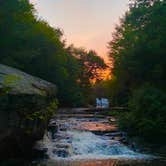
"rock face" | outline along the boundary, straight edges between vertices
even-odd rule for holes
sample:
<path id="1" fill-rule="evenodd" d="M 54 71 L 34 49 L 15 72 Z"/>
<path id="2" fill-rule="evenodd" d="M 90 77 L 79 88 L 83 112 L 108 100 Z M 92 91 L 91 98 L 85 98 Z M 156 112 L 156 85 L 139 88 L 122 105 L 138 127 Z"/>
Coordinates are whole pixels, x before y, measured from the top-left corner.
<path id="1" fill-rule="evenodd" d="M 47 122 L 56 109 L 57 105 L 56 94 L 56 89 L 57 89 L 55 85 L 48 82 L 32 76 L 21 71 L 4 65 L 0 64 L 0 159 L 9 158 L 20 156 L 27 157 L 27 154 L 31 154 L 31 152 L 34 142 L 42 138 L 45 130 L 47 126 Z"/>

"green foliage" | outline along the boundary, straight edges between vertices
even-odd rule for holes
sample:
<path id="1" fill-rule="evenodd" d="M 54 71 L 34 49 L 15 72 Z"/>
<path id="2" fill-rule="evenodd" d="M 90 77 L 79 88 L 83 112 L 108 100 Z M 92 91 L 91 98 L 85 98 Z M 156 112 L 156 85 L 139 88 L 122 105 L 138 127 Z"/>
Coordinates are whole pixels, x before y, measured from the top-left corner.
<path id="1" fill-rule="evenodd" d="M 52 117 L 52 114 L 53 116 L 55 112 L 58 107 L 59 102 L 57 101 L 59 100 L 55 99 L 52 101 L 51 102 L 47 108 L 46 109 L 46 115 L 48 118 Z"/>
<path id="2" fill-rule="evenodd" d="M 1 89 L 0 87 L 0 96 L 4 96 L 10 92 L 11 88 L 9 87 L 5 87 Z"/>
<path id="3" fill-rule="evenodd" d="M 123 129 L 128 131 L 132 135 L 143 137 L 146 141 L 153 142 L 163 142 L 166 138 L 166 108 L 165 104 L 166 98 L 166 90 L 165 86 L 166 82 L 166 41 L 166 1 L 156 0 L 153 1 L 149 0 L 131 0 L 130 9 L 120 21 L 120 25 L 116 27 L 116 31 L 113 35 L 113 40 L 109 43 L 110 51 L 110 57 L 113 61 L 114 65 L 113 72 L 114 79 L 111 81 L 110 86 L 111 96 L 115 104 L 124 105 L 128 104 L 131 111 L 132 112 L 126 113 L 120 118 L 120 125 Z"/>
<path id="4" fill-rule="evenodd" d="M 85 71 L 87 72 L 90 67 L 85 65 L 85 61 L 91 64 L 101 64 L 99 66 L 104 65 L 104 61 L 100 58 L 93 52 L 84 52 L 84 56 L 81 56 L 81 58 L 76 57 L 70 48 L 66 48 L 65 41 L 62 40 L 63 33 L 60 29 L 56 29 L 52 27 L 46 22 L 40 19 L 37 19 L 33 5 L 30 4 L 28 0 L 11 0 L 7 1 L 0 1 L 0 53 L 0 63 L 1 63 L 18 68 L 28 73 L 42 78 L 56 84 L 58 88 L 58 96 L 60 104 L 71 105 L 75 104 L 79 105 L 83 103 L 84 99 L 82 84 L 81 85 L 76 82 L 80 79 L 89 82 L 89 79 L 96 73 L 89 72 L 85 78 Z M 95 66 L 91 71 L 94 71 Z"/>
<path id="5" fill-rule="evenodd" d="M 146 82 L 148 82 L 154 86 L 161 88 L 165 91 L 166 77 L 165 78 L 166 70 L 166 42 L 165 44 L 166 36 L 166 29 L 165 31 L 166 23 L 166 6 L 165 1 L 161 1 L 157 0 L 153 2 L 149 0 L 136 0 L 131 4 L 130 11 L 127 12 L 125 16 L 121 21 L 120 25 L 116 27 L 116 31 L 113 36 L 113 39 L 110 43 L 110 56 L 113 60 L 114 63 L 113 74 L 116 78 L 116 83 L 120 90 L 116 92 L 118 97 L 120 94 L 127 98 L 127 96 L 131 94 L 132 89 L 138 87 Z"/>
<path id="6" fill-rule="evenodd" d="M 68 50 L 72 56 L 76 58 L 79 66 L 78 65 L 77 71 L 79 71 L 78 74 L 77 83 L 81 89 L 81 91 L 84 93 L 82 94 L 81 94 L 77 93 L 76 96 L 79 96 L 80 100 L 80 103 L 85 102 L 89 102 L 89 96 L 91 95 L 92 91 L 92 87 L 91 80 L 95 79 L 97 83 L 98 82 L 101 81 L 100 73 L 99 71 L 107 68 L 107 66 L 102 58 L 98 56 L 96 52 L 92 50 L 88 51 L 82 48 L 76 48 L 72 45 L 68 47 Z M 80 99 L 82 95 L 84 96 L 84 99 Z"/>
<path id="7" fill-rule="evenodd" d="M 37 120 L 45 120 L 45 118 L 40 111 L 37 111 L 31 114 L 27 114 L 29 113 L 25 114 L 25 119 L 28 120 L 32 121 Z"/>
<path id="8" fill-rule="evenodd" d="M 27 120 L 33 121 L 40 120 L 46 121 L 50 118 L 52 117 L 56 110 L 57 110 L 58 106 L 59 103 L 57 99 L 55 99 L 51 101 L 47 107 L 43 110 L 41 110 L 30 113 L 26 111 L 23 112 L 24 115 L 24 119 Z"/>
<path id="9" fill-rule="evenodd" d="M 132 92 L 134 93 L 133 94 L 133 95 L 129 101 L 129 107 L 131 111 L 124 116 L 120 119 L 120 125 L 123 129 L 127 130 L 130 134 L 134 135 L 138 135 L 142 137 L 147 141 L 153 142 L 156 143 L 159 141 L 164 142 L 166 138 L 166 107 L 165 103 L 166 99 L 166 94 L 162 92 L 162 91 L 152 87 L 146 86 Z"/>

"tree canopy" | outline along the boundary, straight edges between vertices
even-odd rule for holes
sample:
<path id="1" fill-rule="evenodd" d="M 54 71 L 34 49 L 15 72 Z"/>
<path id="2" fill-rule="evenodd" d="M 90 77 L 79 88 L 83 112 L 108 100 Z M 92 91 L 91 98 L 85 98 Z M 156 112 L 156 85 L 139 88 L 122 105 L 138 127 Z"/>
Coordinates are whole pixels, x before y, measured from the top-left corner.
<path id="1" fill-rule="evenodd" d="M 114 63 L 113 74 L 118 83 L 121 84 L 122 90 L 123 92 L 125 88 L 128 92 L 137 87 L 145 83 L 153 84 L 153 85 L 163 89 L 165 89 L 166 77 L 165 78 L 166 70 L 166 42 L 165 44 L 166 37 L 166 33 L 165 29 L 166 25 L 166 2 L 158 0 L 135 0 L 130 4 L 130 9 L 121 20 L 121 24 L 116 27 L 116 31 L 113 35 L 113 40 L 109 44 L 110 51 L 110 55 Z"/>
<path id="2" fill-rule="evenodd" d="M 80 58 L 76 57 L 71 50 L 71 48 L 66 46 L 65 42 L 62 38 L 63 34 L 59 28 L 55 28 L 51 27 L 48 23 L 42 20 L 37 18 L 35 9 L 32 4 L 30 4 L 28 0 L 8 0 L 10 1 L 0 0 L 0 37 L 1 35 L 0 44 L 0 63 L 8 65 L 21 69 L 26 72 L 33 75 L 37 76 L 54 83 L 58 86 L 59 91 L 58 96 L 60 103 L 66 105 L 80 105 L 84 103 L 85 99 L 83 90 L 90 87 L 89 81 L 93 77 L 97 77 L 95 70 L 98 68 L 104 68 L 105 66 L 104 62 L 95 52 L 91 51 L 80 51 Z M 83 89 L 83 82 L 88 82 Z M 79 79 L 81 82 L 77 83 Z"/>
<path id="3" fill-rule="evenodd" d="M 110 85 L 111 96 L 115 101 L 116 104 L 127 106 L 131 112 L 123 116 L 120 122 L 123 130 L 127 130 L 131 135 L 143 137 L 143 139 L 155 143 L 164 142 L 166 135 L 164 126 L 166 125 L 166 108 L 164 103 L 166 91 L 165 85 L 166 83 L 166 34 L 166 0 L 133 0 L 130 5 L 130 9 L 120 21 L 120 25 L 117 26 L 112 40 L 109 44 L 110 52 L 110 56 L 113 60 L 114 66 L 113 71 L 113 78 Z"/>

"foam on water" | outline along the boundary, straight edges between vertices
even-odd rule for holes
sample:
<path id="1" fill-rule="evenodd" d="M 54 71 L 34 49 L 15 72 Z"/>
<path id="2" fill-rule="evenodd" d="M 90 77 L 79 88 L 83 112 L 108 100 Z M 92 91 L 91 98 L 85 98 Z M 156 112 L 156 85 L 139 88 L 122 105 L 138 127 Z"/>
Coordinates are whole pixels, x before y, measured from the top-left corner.
<path id="1" fill-rule="evenodd" d="M 138 159 L 147 159 L 149 160 L 154 158 L 154 156 L 142 154 L 134 151 L 119 141 L 117 141 L 110 136 L 102 134 L 103 135 L 97 135 L 92 132 L 93 130 L 107 128 L 110 124 L 106 118 L 97 119 L 95 118 L 80 118 L 74 117 L 66 118 L 61 118 L 57 117 L 56 120 L 54 117 L 50 123 L 57 126 L 58 129 L 56 133 L 53 134 L 49 132 L 45 134 L 44 138 L 41 143 L 47 151 L 49 158 L 57 161 L 70 160 L 85 160 L 90 159 L 94 160 L 103 159 L 129 159 L 133 160 Z M 86 131 L 83 127 L 84 122 L 86 122 Z M 89 122 L 92 125 L 88 125 Z M 95 121 L 96 127 L 94 124 Z M 93 119 L 93 126 L 92 124 Z"/>
<path id="2" fill-rule="evenodd" d="M 153 166 L 162 165 L 164 164 L 158 164 L 158 161 L 155 162 L 155 160 L 160 158 L 153 156 L 140 153 L 129 148 L 129 147 L 122 143 L 125 139 L 127 135 L 116 128 L 116 123 L 109 124 L 111 123 L 109 121 L 110 117 L 98 118 L 94 115 L 88 116 L 84 114 L 82 116 L 74 115 L 67 117 L 60 113 L 60 114 L 56 116 L 50 121 L 49 128 L 50 132 L 46 132 L 43 140 L 38 142 L 37 147 L 42 150 L 44 149 L 49 157 L 46 164 L 48 166 L 107 166 L 129 165 L 138 166 L 147 166 L 146 162 L 154 163 Z"/>
<path id="3" fill-rule="evenodd" d="M 74 130 L 69 130 L 71 131 L 61 132 L 60 138 L 57 138 L 52 141 L 47 137 L 46 141 L 46 145 L 48 150 L 47 152 L 50 158 L 52 159 L 59 160 L 63 159 L 67 160 L 92 159 L 115 159 L 119 158 L 134 159 L 149 159 L 153 157 L 150 155 L 146 155 L 135 152 L 119 142 L 120 141 L 110 140 L 110 138 L 106 136 L 99 136 L 92 133 L 93 132 Z M 65 147 L 60 149 L 66 152 L 67 150 L 68 155 L 67 157 L 59 156 L 58 151 L 56 154 L 55 150 L 57 146 L 63 146 Z"/>

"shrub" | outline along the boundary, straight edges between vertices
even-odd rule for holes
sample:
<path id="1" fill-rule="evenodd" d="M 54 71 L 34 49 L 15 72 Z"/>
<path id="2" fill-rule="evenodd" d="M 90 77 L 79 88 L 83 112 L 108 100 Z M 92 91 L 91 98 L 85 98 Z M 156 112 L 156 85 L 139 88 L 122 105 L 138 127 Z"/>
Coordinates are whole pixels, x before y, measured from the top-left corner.
<path id="1" fill-rule="evenodd" d="M 130 135 L 137 135 L 145 139 L 145 141 L 156 143 L 160 141 L 160 142 L 164 142 L 166 138 L 166 104 L 165 106 L 166 100 L 166 94 L 162 91 L 153 87 L 145 86 L 134 91 L 132 96 L 129 101 L 129 109 L 132 111 L 120 118 L 120 124 L 121 128 L 122 128 L 129 132 Z"/>

